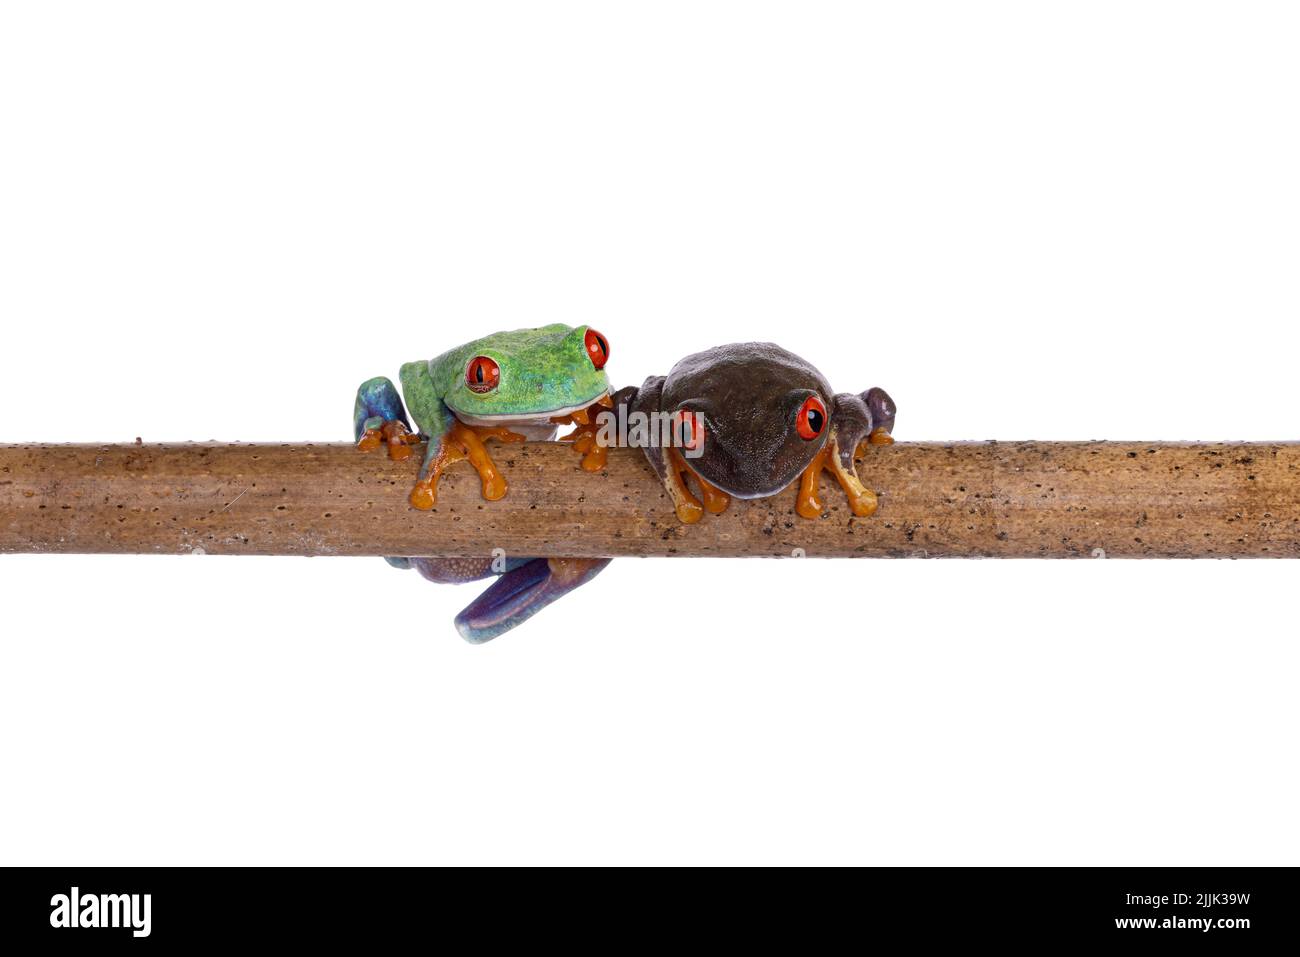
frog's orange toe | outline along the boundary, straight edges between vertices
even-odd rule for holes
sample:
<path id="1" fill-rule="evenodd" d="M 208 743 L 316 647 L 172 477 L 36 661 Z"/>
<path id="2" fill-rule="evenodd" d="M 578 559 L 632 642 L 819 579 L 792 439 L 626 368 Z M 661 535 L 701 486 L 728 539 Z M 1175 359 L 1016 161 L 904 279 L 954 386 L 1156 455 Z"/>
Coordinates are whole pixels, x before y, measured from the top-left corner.
<path id="1" fill-rule="evenodd" d="M 508 485 L 505 479 L 499 473 L 495 473 L 482 477 L 482 497 L 488 501 L 496 501 L 502 499 L 508 493 Z"/>
<path id="2" fill-rule="evenodd" d="M 583 455 L 580 466 L 584 470 L 590 472 L 598 472 L 603 470 L 607 463 L 607 449 L 599 441 L 599 426 L 596 420 L 602 407 L 610 404 L 607 395 L 588 408 L 576 411 L 569 415 L 551 419 L 553 423 L 561 425 L 571 425 L 575 427 L 572 433 L 560 437 L 559 441 L 572 443 L 575 451 Z"/>
<path id="3" fill-rule="evenodd" d="M 424 511 L 432 510 L 436 504 L 436 495 L 432 485 L 421 481 L 412 490 L 409 497 L 410 504 L 416 509 Z"/>
<path id="4" fill-rule="evenodd" d="M 704 508 L 708 513 L 717 515 L 726 511 L 729 506 L 731 499 L 730 495 L 714 486 L 696 474 L 695 477 L 701 488 Z"/>
<path id="5" fill-rule="evenodd" d="M 820 475 L 825 465 L 830 447 L 829 443 L 817 455 L 801 475 L 796 500 L 796 513 L 805 519 L 815 519 L 821 516 L 823 509 L 822 503 L 818 496 Z"/>
<path id="6" fill-rule="evenodd" d="M 863 493 L 859 495 L 849 495 L 848 499 L 850 507 L 854 515 L 860 517 L 869 517 L 877 511 L 878 505 L 878 499 L 874 491 L 865 488 Z"/>
<path id="7" fill-rule="evenodd" d="M 878 507 L 878 499 L 874 491 L 866 487 L 859 479 L 851 463 L 847 466 L 842 463 L 839 454 L 837 437 L 833 436 L 817 455 L 804 473 L 801 479 L 796 508 L 799 515 L 805 518 L 818 518 L 822 513 L 822 504 L 818 497 L 818 481 L 822 470 L 828 471 L 835 477 L 844 493 L 851 511 L 856 517 L 867 517 L 875 513 Z"/>
<path id="8" fill-rule="evenodd" d="M 366 430 L 357 443 L 357 448 L 364 452 L 369 452 L 387 444 L 390 459 L 401 461 L 412 455 L 410 447 L 420 441 L 419 433 L 414 433 L 400 420 L 388 420 L 379 428 Z"/>
<path id="9" fill-rule="evenodd" d="M 815 495 L 807 496 L 801 494 L 797 500 L 796 505 L 796 511 L 802 517 L 808 519 L 816 519 L 821 516 L 823 509 L 822 503 Z"/>
<path id="10" fill-rule="evenodd" d="M 675 511 L 676 515 L 681 522 L 685 524 L 694 524 L 700 521 L 704 513 L 703 506 L 697 501 L 692 500 L 688 501 L 681 501 L 676 504 Z"/>

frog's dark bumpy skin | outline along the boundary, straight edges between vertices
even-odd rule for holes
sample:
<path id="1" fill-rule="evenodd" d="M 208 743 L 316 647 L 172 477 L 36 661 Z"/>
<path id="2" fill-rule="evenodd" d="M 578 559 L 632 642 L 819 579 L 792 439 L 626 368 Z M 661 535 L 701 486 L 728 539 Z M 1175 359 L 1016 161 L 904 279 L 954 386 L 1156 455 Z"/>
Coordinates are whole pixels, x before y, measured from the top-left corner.
<path id="1" fill-rule="evenodd" d="M 623 415 L 692 412 L 703 420 L 703 455 L 682 457 L 660 447 L 644 447 L 645 455 L 671 496 L 680 519 L 686 523 L 698 520 L 704 510 L 721 511 L 727 497 L 758 498 L 777 494 L 804 476 L 799 508 L 800 515 L 820 514 L 815 478 L 825 462 L 849 495 L 855 514 L 866 516 L 875 510 L 875 497 L 858 482 L 853 459 L 862 443 L 888 444 L 896 416 L 896 405 L 883 389 L 833 395 L 824 376 L 807 361 L 772 343 L 732 343 L 692 355 L 679 361 L 667 376 L 649 377 L 640 388 L 626 388 L 613 395 L 614 405 Z M 829 420 L 811 439 L 800 435 L 795 428 L 795 418 L 811 395 L 823 404 Z M 721 507 L 702 507 L 681 481 L 677 466 L 681 464 L 700 481 L 708 504 L 710 484 Z M 838 462 L 834 469 L 827 460 L 832 450 Z"/>
<path id="2" fill-rule="evenodd" d="M 641 414 L 648 415 L 659 411 L 662 387 L 665 380 L 665 376 L 653 376 L 646 379 L 640 387 L 625 387 L 614 393 L 612 397 L 614 413 L 626 419 L 629 414 Z M 646 446 L 643 450 L 647 459 L 662 483 L 668 484 L 668 465 L 665 454 L 665 450 L 657 446 Z"/>
<path id="3" fill-rule="evenodd" d="M 835 395 L 831 423 L 837 439 L 837 451 L 843 469 L 853 469 L 855 454 L 862 443 L 868 441 L 874 435 L 892 435 L 896 416 L 896 407 L 889 395 L 878 386 L 858 395 L 844 393 Z"/>
<path id="4" fill-rule="evenodd" d="M 438 583 L 460 583 L 496 577 L 496 581 L 455 618 L 456 629 L 467 641 L 477 644 L 486 642 L 514 628 L 559 598 L 590 580 L 608 565 L 609 559 L 521 558 L 395 558 L 386 559 L 395 569 L 416 569 L 427 580 Z M 354 435 L 357 440 L 394 422 L 399 423 L 409 432 L 409 420 L 401 398 L 392 382 L 384 377 L 364 382 L 358 391 L 354 408 Z M 390 445 L 405 448 L 411 438 L 424 438 L 413 433 L 407 435 L 398 430 L 393 439 L 385 433 Z"/>
<path id="5" fill-rule="evenodd" d="M 829 383 L 812 364 L 772 343 L 739 343 L 720 346 L 686 357 L 675 364 L 663 384 L 660 402 L 662 411 L 688 410 L 704 415 L 704 455 L 688 461 L 692 471 L 731 496 L 744 499 L 770 496 L 791 485 L 830 438 L 829 428 L 809 442 L 798 437 L 792 428 L 797 411 L 810 394 L 816 394 L 830 407 L 832 393 Z"/>
<path id="6" fill-rule="evenodd" d="M 878 387 L 874 387 L 861 394 L 861 398 L 865 401 L 872 415 L 875 430 L 881 430 L 892 435 L 895 425 L 897 408 L 892 399 L 884 389 Z"/>

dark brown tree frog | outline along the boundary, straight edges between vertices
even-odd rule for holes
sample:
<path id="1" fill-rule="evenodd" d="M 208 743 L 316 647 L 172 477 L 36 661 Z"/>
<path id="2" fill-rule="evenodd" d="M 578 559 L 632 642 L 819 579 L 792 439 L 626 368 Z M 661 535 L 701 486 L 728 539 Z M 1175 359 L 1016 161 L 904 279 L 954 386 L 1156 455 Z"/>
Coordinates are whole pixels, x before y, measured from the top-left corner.
<path id="1" fill-rule="evenodd" d="M 767 498 L 800 480 L 795 509 L 805 518 L 819 518 L 824 508 L 818 496 L 818 480 L 822 469 L 834 474 L 856 516 L 870 516 L 877 508 L 877 496 L 858 479 L 853 461 L 861 443 L 890 444 L 897 408 L 885 390 L 876 387 L 860 394 L 833 394 L 823 374 L 805 360 L 772 343 L 738 343 L 721 346 L 681 359 L 666 376 L 649 377 L 640 388 L 623 388 L 613 398 L 619 417 L 634 422 L 670 420 L 674 442 L 629 441 L 641 447 L 672 498 L 677 516 L 684 524 L 699 521 L 704 511 L 723 512 L 732 498 Z M 702 501 L 691 492 L 683 478 L 692 474 L 702 491 Z"/>

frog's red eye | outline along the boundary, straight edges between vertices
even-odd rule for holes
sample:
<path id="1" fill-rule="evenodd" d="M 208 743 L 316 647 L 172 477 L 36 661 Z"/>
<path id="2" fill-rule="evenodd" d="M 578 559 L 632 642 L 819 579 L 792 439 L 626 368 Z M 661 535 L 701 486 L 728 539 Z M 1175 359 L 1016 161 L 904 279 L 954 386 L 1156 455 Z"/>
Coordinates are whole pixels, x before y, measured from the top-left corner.
<path id="1" fill-rule="evenodd" d="M 681 447 L 689 451 L 695 451 L 701 448 L 704 440 L 704 423 L 702 415 L 692 410 L 680 410 L 677 414 L 676 435 Z"/>
<path id="2" fill-rule="evenodd" d="M 500 377 L 500 372 L 498 364 L 490 358 L 485 356 L 477 356 L 471 360 L 467 368 L 466 377 L 467 386 L 476 393 L 488 393 L 497 387 Z"/>
<path id="3" fill-rule="evenodd" d="M 806 440 L 816 439 L 824 429 L 827 419 L 825 407 L 819 398 L 814 395 L 809 395 L 800 408 L 796 417 L 796 428 L 799 435 Z"/>
<path id="4" fill-rule="evenodd" d="M 602 369 L 608 361 L 609 353 L 609 347 L 608 342 L 604 336 L 595 330 L 589 328 L 585 335 L 585 347 L 588 355 L 596 369 Z"/>

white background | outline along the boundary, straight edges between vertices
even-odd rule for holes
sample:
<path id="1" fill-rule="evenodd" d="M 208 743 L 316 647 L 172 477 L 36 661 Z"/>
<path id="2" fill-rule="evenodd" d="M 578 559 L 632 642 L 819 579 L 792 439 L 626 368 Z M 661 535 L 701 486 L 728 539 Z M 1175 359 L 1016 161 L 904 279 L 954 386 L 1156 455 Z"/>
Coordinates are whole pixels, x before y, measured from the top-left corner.
<path id="1" fill-rule="evenodd" d="M 4 3 L 0 19 L 0 441 L 348 440 L 355 384 L 489 331 L 558 321 L 593 324 L 611 339 L 614 383 L 637 383 L 691 351 L 733 340 L 774 339 L 818 364 L 838 390 L 884 385 L 898 401 L 900 439 L 1300 439 L 1294 381 L 1300 310 L 1300 12 L 1285 3 L 657 3 L 640 4 Z M 1300 847 L 1295 563 L 619 561 L 581 593 L 484 648 L 462 643 L 450 621 L 480 586 L 435 587 L 366 559 L 13 556 L 0 558 L 0 862 L 12 864 L 645 862 L 1295 864 Z"/>

